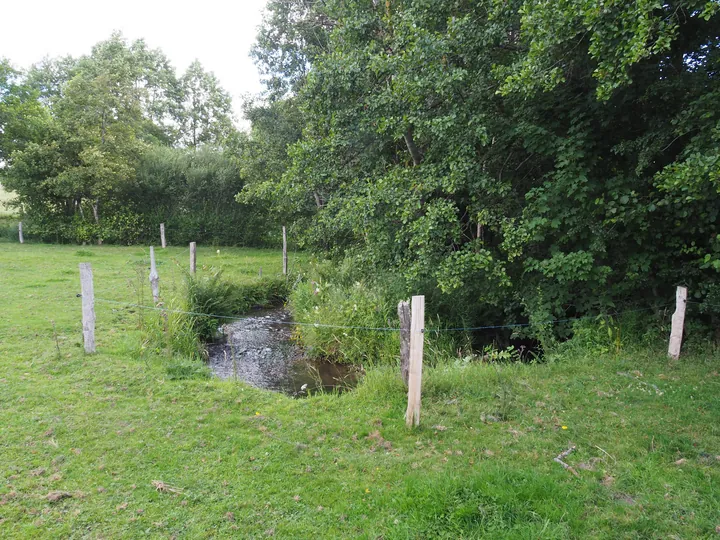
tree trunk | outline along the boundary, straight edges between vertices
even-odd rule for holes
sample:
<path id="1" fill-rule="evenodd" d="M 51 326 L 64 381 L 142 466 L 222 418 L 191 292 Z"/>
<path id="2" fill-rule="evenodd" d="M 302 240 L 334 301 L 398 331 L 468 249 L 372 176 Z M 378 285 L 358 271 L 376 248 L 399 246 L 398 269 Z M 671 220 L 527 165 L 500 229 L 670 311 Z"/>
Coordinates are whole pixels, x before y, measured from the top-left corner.
<path id="1" fill-rule="evenodd" d="M 98 211 L 99 199 L 96 199 L 94 203 L 92 203 L 92 208 L 95 222 L 99 227 L 99 213 Z M 99 235 L 98 240 L 98 245 L 102 245 L 102 239 Z"/>
<path id="2" fill-rule="evenodd" d="M 404 139 L 407 147 L 411 155 L 413 162 L 414 166 L 419 166 L 422 160 L 422 156 L 419 150 L 415 144 L 413 139 L 412 132 L 412 128 L 408 128 L 404 135 Z"/>

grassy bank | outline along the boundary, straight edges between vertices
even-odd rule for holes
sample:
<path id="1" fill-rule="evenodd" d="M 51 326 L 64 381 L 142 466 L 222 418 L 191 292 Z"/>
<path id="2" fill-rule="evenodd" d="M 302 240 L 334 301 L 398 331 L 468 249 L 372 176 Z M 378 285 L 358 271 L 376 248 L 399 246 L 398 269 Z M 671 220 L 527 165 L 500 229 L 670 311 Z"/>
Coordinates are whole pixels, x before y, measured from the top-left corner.
<path id="1" fill-rule="evenodd" d="M 404 426 L 405 395 L 394 368 L 372 368 L 356 392 L 297 400 L 230 382 L 168 379 L 164 356 L 142 348 L 135 311 L 98 302 L 98 355 L 85 356 L 81 347 L 77 262 L 93 262 L 96 296 L 119 301 L 135 301 L 139 280 L 145 281 L 145 251 L 139 248 L 26 245 L 3 244 L 0 277 L 3 305 L 0 322 L 0 537 L 224 537 L 278 537 L 449 538 L 712 537 L 720 523 L 719 357 L 708 354 L 670 363 L 661 352 L 623 350 L 618 354 L 587 354 L 571 347 L 545 364 L 489 365 L 450 360 L 425 372 L 421 429 L 409 431 Z M 265 273 L 279 273 L 281 262 L 277 252 L 256 250 L 199 250 L 198 264 L 222 266 L 228 278 L 254 280 L 260 265 Z M 186 264 L 187 250 L 172 248 L 158 253 L 161 285 L 167 293 L 179 290 L 183 272 L 172 261 Z M 578 478 L 552 460 L 572 444 L 578 449 L 566 458 Z"/>

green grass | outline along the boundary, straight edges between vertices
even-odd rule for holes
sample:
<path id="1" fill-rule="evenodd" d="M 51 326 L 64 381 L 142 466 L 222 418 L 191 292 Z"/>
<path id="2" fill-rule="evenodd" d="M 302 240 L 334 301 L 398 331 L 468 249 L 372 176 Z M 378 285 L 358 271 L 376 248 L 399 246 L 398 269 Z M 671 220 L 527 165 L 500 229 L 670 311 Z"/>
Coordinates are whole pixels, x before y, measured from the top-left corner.
<path id="1" fill-rule="evenodd" d="M 448 361 L 424 372 L 421 427 L 410 431 L 404 425 L 405 393 L 394 368 L 373 368 L 355 392 L 296 400 L 236 383 L 211 380 L 169 380 L 164 358 L 141 348 L 137 314 L 110 304 L 97 303 L 97 355 L 82 354 L 77 262 L 93 263 L 96 296 L 121 301 L 136 301 L 137 268 L 144 274 L 147 253 L 140 248 L 3 244 L 0 284 L 4 302 L 0 315 L 0 536 L 16 538 L 49 537 L 214 537 L 507 538 L 712 538 L 720 521 L 720 380 L 717 354 L 668 362 L 662 352 L 623 351 L 618 355 L 588 355 L 575 350 L 544 364 L 486 365 Z M 222 266 L 228 278 L 253 280 L 260 265 L 266 275 L 280 272 L 277 251 L 199 249 L 198 264 Z M 177 294 L 182 273 L 173 260 L 186 265 L 186 249 L 157 250 L 163 295 Z M 552 460 L 572 443 L 578 447 L 566 460 L 578 471 L 578 479 Z M 71 496 L 51 503 L 46 496 L 55 490 Z M 178 491 L 158 490 L 152 481 L 162 481 Z"/>

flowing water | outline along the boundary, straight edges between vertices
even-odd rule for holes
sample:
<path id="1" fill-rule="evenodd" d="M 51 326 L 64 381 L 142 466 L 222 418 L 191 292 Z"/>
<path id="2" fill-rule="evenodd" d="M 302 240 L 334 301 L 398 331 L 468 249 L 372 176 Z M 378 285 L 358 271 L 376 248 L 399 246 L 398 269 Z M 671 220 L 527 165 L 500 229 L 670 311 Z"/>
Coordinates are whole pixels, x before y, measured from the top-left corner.
<path id="1" fill-rule="evenodd" d="M 354 386 L 358 372 L 351 366 L 306 358 L 302 350 L 292 339 L 291 317 L 286 309 L 262 311 L 222 327 L 223 340 L 208 346 L 210 368 L 215 375 L 223 379 L 239 379 L 259 388 L 282 392 L 299 397 L 304 396 L 322 389 L 326 391 L 343 390 Z"/>

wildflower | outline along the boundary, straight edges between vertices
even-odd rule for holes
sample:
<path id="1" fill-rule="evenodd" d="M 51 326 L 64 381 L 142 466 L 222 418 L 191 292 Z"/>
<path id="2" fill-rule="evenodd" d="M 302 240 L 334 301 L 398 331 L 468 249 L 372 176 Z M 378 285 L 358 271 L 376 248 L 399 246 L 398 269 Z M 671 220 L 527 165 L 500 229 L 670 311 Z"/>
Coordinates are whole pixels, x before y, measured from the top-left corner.
<path id="1" fill-rule="evenodd" d="M 217 255 L 221 254 L 220 253 L 220 250 L 219 249 L 216 251 Z"/>
<path id="2" fill-rule="evenodd" d="M 560 429 L 567 430 L 568 428 L 568 427 L 564 425 L 560 427 L 562 428 Z"/>
<path id="3" fill-rule="evenodd" d="M 366 488 L 365 491 L 365 493 L 370 493 L 370 492 L 369 488 Z"/>
<path id="4" fill-rule="evenodd" d="M 256 412 L 255 415 L 258 416 L 260 415 L 260 412 Z"/>

